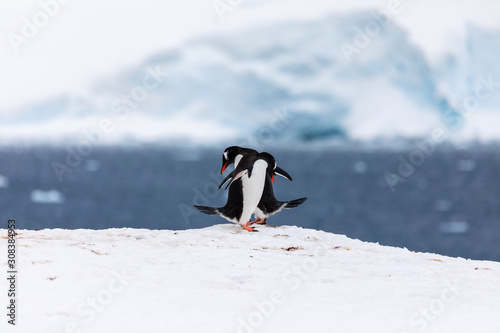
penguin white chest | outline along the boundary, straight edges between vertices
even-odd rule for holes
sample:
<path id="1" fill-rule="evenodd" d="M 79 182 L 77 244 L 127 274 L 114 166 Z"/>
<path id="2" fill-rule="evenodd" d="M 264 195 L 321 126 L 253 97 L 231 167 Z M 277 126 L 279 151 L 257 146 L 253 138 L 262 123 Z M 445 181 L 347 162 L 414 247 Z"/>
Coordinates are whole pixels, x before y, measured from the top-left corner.
<path id="1" fill-rule="evenodd" d="M 263 160 L 259 160 L 254 163 L 250 178 L 247 173 L 241 177 L 242 181 L 243 193 L 243 208 L 242 215 L 240 219 L 240 223 L 245 223 L 249 221 L 253 213 L 257 207 L 259 203 L 263 193 L 266 175 L 266 171 L 268 166 L 267 162 Z"/>

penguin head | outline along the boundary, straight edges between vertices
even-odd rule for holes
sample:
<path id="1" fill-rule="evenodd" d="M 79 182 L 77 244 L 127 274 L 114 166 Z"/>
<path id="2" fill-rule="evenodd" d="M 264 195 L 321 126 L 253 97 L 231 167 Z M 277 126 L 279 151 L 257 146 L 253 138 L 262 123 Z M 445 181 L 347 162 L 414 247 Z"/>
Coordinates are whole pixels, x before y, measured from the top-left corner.
<path id="1" fill-rule="evenodd" d="M 237 146 L 233 146 L 226 148 L 223 154 L 222 159 L 222 163 L 221 174 L 224 173 L 225 169 L 230 165 L 234 163 L 237 156 L 240 155 L 257 154 L 258 152 L 254 150 L 249 148 L 245 148 Z"/>

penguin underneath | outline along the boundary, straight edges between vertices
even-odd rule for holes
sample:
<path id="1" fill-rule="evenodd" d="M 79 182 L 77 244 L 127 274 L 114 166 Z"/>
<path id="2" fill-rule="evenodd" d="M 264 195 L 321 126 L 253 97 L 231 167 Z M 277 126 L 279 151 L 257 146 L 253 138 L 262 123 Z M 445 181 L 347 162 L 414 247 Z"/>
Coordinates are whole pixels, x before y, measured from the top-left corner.
<path id="1" fill-rule="evenodd" d="M 257 207 L 263 194 L 267 174 L 273 174 L 276 164 L 273 157 L 269 154 L 265 153 L 259 154 L 248 154 L 241 157 L 237 166 L 231 176 L 232 180 L 229 185 L 228 199 L 225 206 L 218 208 L 203 206 L 194 206 L 202 212 L 209 215 L 219 215 L 229 221 L 235 223 L 240 224 L 242 228 L 248 231 L 257 231 L 251 226 L 250 218 Z"/>
<path id="2" fill-rule="evenodd" d="M 289 209 L 294 208 L 303 203 L 308 198 L 306 197 L 288 201 L 279 201 L 275 198 L 272 184 L 274 181 L 274 173 L 292 181 L 292 179 L 290 175 L 276 165 L 272 174 L 268 173 L 266 177 L 263 194 L 259 203 L 254 213 L 256 220 L 250 223 L 263 224 L 267 224 L 267 219 L 268 217 L 277 213 L 284 209 Z M 233 146 L 226 149 L 223 154 L 223 159 L 221 173 L 223 173 L 228 166 L 234 163 L 236 168 L 242 157 L 251 154 L 258 154 L 256 150 L 234 146 Z M 219 190 L 234 174 L 233 170 L 223 181 L 219 187 Z M 274 159 L 272 155 L 268 154 Z"/>

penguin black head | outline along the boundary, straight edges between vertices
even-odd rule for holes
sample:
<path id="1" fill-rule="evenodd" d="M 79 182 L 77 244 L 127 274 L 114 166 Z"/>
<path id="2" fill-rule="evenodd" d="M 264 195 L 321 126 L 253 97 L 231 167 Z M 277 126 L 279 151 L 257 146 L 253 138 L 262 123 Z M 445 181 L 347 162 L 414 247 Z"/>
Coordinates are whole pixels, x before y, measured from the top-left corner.
<path id="1" fill-rule="evenodd" d="M 224 173 L 224 172 L 227 167 L 235 162 L 235 158 L 239 155 L 257 154 L 258 152 L 254 150 L 249 148 L 245 148 L 237 146 L 233 146 L 226 148 L 223 154 L 222 159 L 222 163 L 221 174 Z"/>

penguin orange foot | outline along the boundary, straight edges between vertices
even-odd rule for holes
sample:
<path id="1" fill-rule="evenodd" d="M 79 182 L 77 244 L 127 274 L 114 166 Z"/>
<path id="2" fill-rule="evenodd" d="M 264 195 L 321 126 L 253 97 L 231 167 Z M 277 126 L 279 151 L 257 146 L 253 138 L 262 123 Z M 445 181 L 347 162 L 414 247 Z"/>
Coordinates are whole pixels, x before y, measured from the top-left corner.
<path id="1" fill-rule="evenodd" d="M 259 218 L 252 222 L 253 225 L 253 223 L 262 225 L 266 225 L 267 223 L 267 218 L 261 219 L 263 218 Z"/>
<path id="2" fill-rule="evenodd" d="M 242 228 L 250 232 L 257 232 L 257 230 L 256 230 L 252 227 L 249 226 L 253 223 L 249 221 L 247 223 L 243 224 L 241 224 Z"/>

